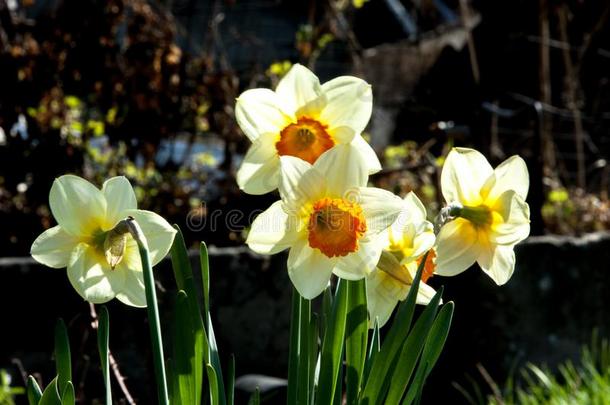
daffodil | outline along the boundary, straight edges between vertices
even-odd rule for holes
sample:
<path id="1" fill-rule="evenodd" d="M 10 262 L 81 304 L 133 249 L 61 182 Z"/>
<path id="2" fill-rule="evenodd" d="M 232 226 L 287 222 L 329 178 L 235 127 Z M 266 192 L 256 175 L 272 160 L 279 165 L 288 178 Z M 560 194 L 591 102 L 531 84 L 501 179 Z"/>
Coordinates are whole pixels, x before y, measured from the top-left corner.
<path id="1" fill-rule="evenodd" d="M 484 272 L 488 275 L 500 286 L 511 278 L 515 265 L 514 245 L 528 237 L 530 231 L 529 206 L 525 201 L 529 186 L 529 176 L 525 162 L 519 156 L 512 156 L 501 164 L 494 170 L 482 154 L 473 149 L 461 148 L 454 148 L 449 154 L 444 164 L 441 176 L 442 193 L 449 206 L 449 213 L 454 219 L 442 226 L 437 238 L 437 273 L 446 276 L 456 275 L 467 269 L 476 261 Z"/>
<path id="2" fill-rule="evenodd" d="M 252 143 L 237 173 L 237 182 L 241 189 L 250 194 L 264 194 L 277 188 L 280 180 L 280 156 L 294 156 L 312 164 L 326 151 L 337 145 L 347 144 L 359 151 L 369 174 L 381 170 L 377 156 L 361 135 L 371 116 L 372 110 L 372 95 L 371 86 L 361 79 L 350 76 L 338 77 L 321 85 L 318 79 L 310 70 L 296 63 L 280 81 L 275 91 L 262 88 L 247 90 L 238 97 L 236 104 L 236 119 L 242 130 Z"/>
<path id="3" fill-rule="evenodd" d="M 398 302 L 405 299 L 412 285 L 419 265 L 423 259 L 425 253 L 429 251 L 423 270 L 416 300 L 418 304 L 428 304 L 436 291 L 426 283 L 434 272 L 434 252 L 432 248 L 435 242 L 435 236 L 432 224 L 426 220 L 426 209 L 414 193 L 410 192 L 404 199 L 403 209 L 397 220 L 388 229 L 384 249 L 376 269 L 366 279 L 367 303 L 371 328 L 375 325 L 375 319 L 380 327 L 386 323 Z"/>
<path id="4" fill-rule="evenodd" d="M 359 154 L 347 145 L 340 145 L 323 154 L 312 164 L 292 156 L 280 157 L 281 171 L 279 190 L 281 199 L 257 217 L 253 223 L 246 242 L 257 253 L 273 254 L 289 248 L 288 265 L 289 277 L 303 298 L 312 299 L 321 293 L 328 284 L 332 274 L 351 280 L 361 279 L 374 269 L 379 259 L 383 245 L 382 231 L 388 228 L 397 218 L 402 208 L 402 200 L 388 191 L 366 186 L 368 174 Z"/>
<path id="5" fill-rule="evenodd" d="M 153 212 L 137 209 L 136 196 L 128 180 L 124 177 L 113 177 L 105 182 L 101 190 L 82 178 L 72 175 L 65 175 L 56 179 L 51 188 L 49 200 L 51 211 L 58 224 L 41 234 L 34 242 L 31 248 L 31 254 L 35 260 L 52 268 L 67 268 L 69 281 L 78 293 L 86 300 L 93 303 L 103 303 L 116 298 L 126 304 L 137 307 L 145 307 L 146 303 L 142 267 L 137 244 L 128 232 L 123 221 L 128 217 L 133 217 L 141 227 L 146 238 L 152 264 L 158 263 L 169 251 L 176 231 L 161 217 Z"/>

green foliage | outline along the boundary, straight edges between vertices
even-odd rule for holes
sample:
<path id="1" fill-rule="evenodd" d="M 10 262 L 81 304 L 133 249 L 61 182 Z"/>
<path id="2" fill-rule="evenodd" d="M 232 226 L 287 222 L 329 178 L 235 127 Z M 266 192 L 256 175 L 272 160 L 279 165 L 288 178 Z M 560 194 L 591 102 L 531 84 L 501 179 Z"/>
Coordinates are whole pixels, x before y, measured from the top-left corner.
<path id="1" fill-rule="evenodd" d="M 26 393 L 23 387 L 11 387 L 11 378 L 9 374 L 6 370 L 0 369 L 0 405 L 15 405 L 14 396 L 18 395 Z"/>

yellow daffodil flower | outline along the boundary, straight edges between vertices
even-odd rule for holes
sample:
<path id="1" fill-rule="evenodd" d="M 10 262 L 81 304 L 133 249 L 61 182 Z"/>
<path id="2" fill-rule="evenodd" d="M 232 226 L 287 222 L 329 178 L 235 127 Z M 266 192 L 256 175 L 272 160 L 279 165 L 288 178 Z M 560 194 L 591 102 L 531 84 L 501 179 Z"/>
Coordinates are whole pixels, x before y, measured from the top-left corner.
<path id="1" fill-rule="evenodd" d="M 366 186 L 368 177 L 367 168 L 362 164 L 360 154 L 348 145 L 340 145 L 321 155 L 313 165 L 301 159 L 290 156 L 280 157 L 281 173 L 279 187 L 281 199 L 257 217 L 253 223 L 246 242 L 255 252 L 266 254 L 273 254 L 289 248 L 288 271 L 291 280 L 299 293 L 306 299 L 312 299 L 321 293 L 328 284 L 332 274 L 349 280 L 361 279 L 374 269 L 379 259 L 383 245 L 383 232 L 397 219 L 402 207 L 402 200 L 388 191 Z"/>
<path id="2" fill-rule="evenodd" d="M 137 245 L 125 227 L 123 220 L 131 215 L 137 221 L 146 237 L 150 253 L 151 263 L 155 264 L 165 257 L 171 247 L 176 231 L 161 217 L 153 212 L 137 209 L 136 196 L 128 180 L 124 177 L 113 177 L 105 182 L 101 190 L 82 178 L 72 175 L 65 175 L 56 179 L 51 188 L 49 200 L 51 210 L 58 225 L 42 233 L 34 242 L 31 248 L 31 254 L 35 260 L 52 268 L 67 268 L 68 278 L 75 290 L 86 300 L 93 303 L 103 303 L 115 298 L 128 305 L 139 307 L 146 307 L 145 290 L 141 262 Z"/>
<path id="3" fill-rule="evenodd" d="M 434 250 L 431 250 L 435 242 L 435 236 L 432 224 L 426 220 L 426 209 L 414 193 L 410 192 L 404 199 L 403 209 L 397 220 L 388 228 L 386 243 L 376 270 L 371 273 L 366 279 L 367 303 L 370 321 L 369 326 L 374 328 L 375 318 L 380 328 L 387 322 L 398 302 L 405 299 L 412 285 L 419 265 L 425 253 L 429 251 L 423 271 L 416 300 L 418 304 L 428 304 L 436 291 L 426 283 L 434 272 Z"/>
<path id="4" fill-rule="evenodd" d="M 310 70 L 296 63 L 280 81 L 275 91 L 261 88 L 248 90 L 241 94 L 236 101 L 236 119 L 242 130 L 252 143 L 237 174 L 237 183 L 244 192 L 251 194 L 264 194 L 277 188 L 280 180 L 280 156 L 297 156 L 312 165 L 322 153 L 337 145 L 348 144 L 361 153 L 369 174 L 381 170 L 381 166 L 375 153 L 361 135 L 371 116 L 372 110 L 372 95 L 371 86 L 363 80 L 350 76 L 339 77 L 321 85 L 318 79 Z"/>
<path id="5" fill-rule="evenodd" d="M 514 246 L 530 234 L 529 207 L 525 201 L 529 187 L 529 176 L 525 162 L 519 156 L 512 156 L 501 164 L 494 170 L 482 154 L 473 149 L 461 148 L 454 148 L 449 154 L 444 164 L 441 176 L 442 193 L 449 206 L 449 215 L 456 218 L 442 226 L 437 238 L 437 264 L 436 272 L 441 275 L 452 276 L 461 273 L 477 261 L 484 272 L 488 275 L 499 285 L 506 283 L 510 278 L 514 270 L 515 264 Z"/>

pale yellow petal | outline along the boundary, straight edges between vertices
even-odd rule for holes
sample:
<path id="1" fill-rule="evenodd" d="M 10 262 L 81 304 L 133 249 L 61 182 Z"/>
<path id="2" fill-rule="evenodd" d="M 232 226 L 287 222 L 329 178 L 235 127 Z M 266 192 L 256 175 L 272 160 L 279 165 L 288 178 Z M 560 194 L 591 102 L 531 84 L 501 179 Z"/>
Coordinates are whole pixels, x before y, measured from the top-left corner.
<path id="1" fill-rule="evenodd" d="M 298 215 L 306 203 L 316 201 L 324 195 L 326 191 L 326 182 L 322 174 L 308 163 L 298 158 L 290 156 L 282 156 L 280 159 L 280 174 L 279 191 L 284 203 L 284 210 L 290 215 Z"/>
<path id="2" fill-rule="evenodd" d="M 312 299 L 318 296 L 326 288 L 329 283 L 334 265 L 336 259 L 331 259 L 319 252 L 319 250 L 310 248 L 306 240 L 298 240 L 290 250 L 288 260 L 288 271 L 290 279 L 301 296 L 307 299 Z"/>
<path id="3" fill-rule="evenodd" d="M 493 173 L 493 169 L 483 155 L 476 150 L 465 148 L 453 148 L 446 158 L 441 175 L 441 187 L 443 195 L 447 203 L 455 202 L 459 202 L 463 205 L 478 206 L 483 202 L 480 192 L 484 184 Z"/>
<path id="4" fill-rule="evenodd" d="M 72 175 L 65 175 L 56 179 L 51 188 L 49 200 L 50 207 L 54 217 L 64 231 L 74 236 L 89 237 L 95 232 L 99 230 L 105 223 L 107 204 L 104 196 L 102 192 L 92 184 L 82 178 Z"/>
<path id="5" fill-rule="evenodd" d="M 373 97 L 370 84 L 361 79 L 351 76 L 341 76 L 327 82 L 321 86 L 322 91 L 326 96 L 327 103 L 320 116 L 321 121 L 331 128 L 346 126 L 353 128 L 358 133 L 362 132 L 365 128 L 369 121 L 372 113 L 373 101 Z"/>
<path id="6" fill-rule="evenodd" d="M 283 101 L 272 90 L 266 89 L 252 89 L 246 91 L 240 95 L 236 102 L 235 113 L 236 119 L 240 127 L 246 136 L 253 142 L 262 135 L 270 133 L 279 135 L 280 131 L 296 119 L 292 114 L 284 112 L 283 106 Z"/>
<path id="7" fill-rule="evenodd" d="M 273 191 L 278 187 L 279 179 L 280 161 L 274 146 L 276 135 L 265 134 L 253 142 L 245 156 L 240 168 L 235 176 L 240 189 L 249 194 L 258 195 L 264 194 Z"/>
<path id="8" fill-rule="evenodd" d="M 401 198 L 388 191 L 379 188 L 367 187 L 360 187 L 354 195 L 354 199 L 361 207 L 366 220 L 367 234 L 376 234 L 388 228 L 391 224 L 395 222 L 403 208 L 403 202 Z"/>
<path id="9" fill-rule="evenodd" d="M 373 328 L 376 320 L 381 328 L 389 319 L 400 298 L 408 291 L 408 286 L 397 281 L 387 274 L 380 270 L 375 270 L 366 278 L 367 307 L 370 321 L 368 327 Z"/>
<path id="10" fill-rule="evenodd" d="M 496 215 L 499 214 L 502 220 L 492 224 L 489 235 L 490 241 L 495 244 L 506 245 L 513 245 L 523 240 L 529 236 L 530 228 L 530 220 L 529 205 L 513 190 L 506 191 L 497 199 L 493 209 Z"/>
<path id="11" fill-rule="evenodd" d="M 147 241 L 152 266 L 158 264 L 167 254 L 172 246 L 176 231 L 164 218 L 154 212 L 143 210 L 126 210 L 127 215 L 133 216 L 141 228 L 144 235 Z"/>
<path id="12" fill-rule="evenodd" d="M 512 190 L 524 200 L 526 199 L 529 188 L 529 175 L 526 163 L 521 157 L 515 155 L 509 158 L 502 163 L 495 169 L 493 174 L 486 182 L 483 189 L 483 194 L 486 195 L 487 204 L 493 204 L 505 191 Z"/>
<path id="13" fill-rule="evenodd" d="M 286 110 L 299 116 L 306 115 L 316 119 L 326 103 L 325 97 L 321 90 L 320 82 L 315 74 L 305 67 L 296 63 L 280 81 L 276 89 L 277 94 L 281 100 L 282 105 Z"/>
<path id="14" fill-rule="evenodd" d="M 47 266 L 54 268 L 62 268 L 67 267 L 73 250 L 75 249 L 79 242 L 78 238 L 71 235 L 66 232 L 59 226 L 55 226 L 42 233 L 33 243 L 31 247 L 30 253 L 35 260 Z"/>
<path id="15" fill-rule="evenodd" d="M 106 223 L 113 225 L 126 218 L 124 211 L 137 208 L 137 201 L 135 193 L 128 179 L 123 176 L 118 176 L 109 179 L 103 183 L 102 192 L 106 200 L 107 206 Z"/>
<path id="16" fill-rule="evenodd" d="M 76 291 L 86 300 L 95 304 L 99 304 L 107 302 L 114 298 L 118 292 L 122 290 L 125 282 L 125 273 L 120 271 L 112 270 L 105 260 L 104 256 L 88 245 L 82 243 L 77 246 L 72 255 L 67 268 L 67 272 L 69 280 Z"/>
<path id="17" fill-rule="evenodd" d="M 483 254 L 479 257 L 478 262 L 481 268 L 488 276 L 492 278 L 497 285 L 503 285 L 510 279 L 514 271 L 515 265 L 515 255 L 512 246 L 490 246 L 490 249 L 484 250 Z"/>
<path id="18" fill-rule="evenodd" d="M 352 145 L 356 147 L 360 152 L 363 158 L 363 162 L 364 162 L 368 169 L 368 174 L 373 174 L 378 172 L 382 170 L 381 164 L 375 152 L 368 142 L 359 134 L 356 134 L 352 141 Z"/>
<path id="19" fill-rule="evenodd" d="M 339 257 L 333 270 L 334 274 L 341 278 L 349 280 L 358 280 L 364 278 L 375 269 L 381 255 L 382 249 L 382 245 L 376 240 L 370 240 L 368 241 L 360 241 L 358 245 L 358 250 L 345 256 Z"/>
<path id="20" fill-rule="evenodd" d="M 416 303 L 420 305 L 425 305 L 429 304 L 429 303 L 436 293 L 434 289 L 426 283 L 420 282 L 419 287 L 418 293 L 416 297 Z M 441 301 L 439 304 L 443 303 Z"/>
<path id="21" fill-rule="evenodd" d="M 416 259 L 422 256 L 433 247 L 436 241 L 436 237 L 434 233 L 432 224 L 426 221 L 426 225 L 424 227 L 422 232 L 418 232 L 415 237 L 413 243 L 413 249 L 412 258 Z"/>
<path id="22" fill-rule="evenodd" d="M 481 248 L 478 242 L 478 233 L 474 226 L 468 221 L 461 218 L 457 218 L 443 226 L 437 236 L 436 257 L 436 273 L 445 276 L 454 276 L 468 269 L 476 260 L 480 254 Z"/>
<path id="23" fill-rule="evenodd" d="M 258 253 L 265 254 L 274 254 L 288 248 L 294 244 L 298 236 L 297 231 L 300 219 L 294 216 L 290 216 L 283 210 L 281 201 L 277 201 L 270 206 L 267 210 L 257 216 L 252 225 L 249 233 L 246 242 L 251 249 Z"/>
<path id="24" fill-rule="evenodd" d="M 145 288 L 142 269 L 141 262 L 135 241 L 131 240 L 127 248 L 122 262 L 116 267 L 114 271 L 120 271 L 125 273 L 125 282 L 122 289 L 116 294 L 116 298 L 127 305 L 138 307 L 146 307 L 146 303 Z"/>
<path id="25" fill-rule="evenodd" d="M 351 194 L 359 187 L 366 186 L 368 179 L 367 169 L 363 162 L 360 152 L 351 144 L 338 145 L 323 153 L 316 161 L 313 166 L 316 170 L 324 176 L 327 189 L 327 194 L 336 198 L 344 198 L 346 194 Z"/>

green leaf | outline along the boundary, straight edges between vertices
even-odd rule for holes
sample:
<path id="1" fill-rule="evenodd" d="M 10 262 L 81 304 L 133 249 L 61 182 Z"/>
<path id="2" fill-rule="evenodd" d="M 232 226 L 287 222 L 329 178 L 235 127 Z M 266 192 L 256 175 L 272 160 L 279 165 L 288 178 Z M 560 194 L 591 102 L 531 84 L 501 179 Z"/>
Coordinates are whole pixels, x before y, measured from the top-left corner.
<path id="1" fill-rule="evenodd" d="M 197 293 L 193 273 L 186 246 L 182 233 L 177 225 L 173 225 L 177 232 L 171 250 L 171 257 L 174 274 L 178 288 L 186 293 L 191 326 L 190 330 L 193 335 L 192 345 L 193 349 L 193 356 L 192 368 L 193 380 L 194 403 L 201 403 L 202 388 L 204 376 L 204 364 L 209 362 L 209 345 L 204 326 L 204 322 L 201 314 L 201 310 L 197 298 Z M 183 365 L 178 365 L 174 363 L 174 367 L 183 367 Z M 176 373 L 173 379 L 180 378 Z M 177 385 L 179 388 L 184 382 Z"/>
<path id="2" fill-rule="evenodd" d="M 97 332 L 98 348 L 100 358 L 100 362 L 106 390 L 106 405 L 112 405 L 112 397 L 109 364 L 109 315 L 106 306 L 102 306 L 98 318 L 98 328 Z"/>
<path id="3" fill-rule="evenodd" d="M 207 334 L 207 341 L 208 353 L 206 360 L 214 369 L 217 376 L 217 382 L 219 395 L 218 398 L 220 404 L 225 405 L 227 397 L 222 376 L 222 370 L 214 331 L 210 313 L 209 296 L 209 287 L 210 283 L 209 270 L 209 258 L 206 245 L 202 243 L 200 247 L 200 261 L 201 275 L 203 286 L 204 298 L 205 306 L 203 315 Z"/>
<path id="4" fill-rule="evenodd" d="M 206 367 L 208 377 L 210 392 L 210 401 L 211 405 L 220 405 L 220 396 L 218 384 L 218 378 L 216 372 L 214 368 L 211 364 L 207 364 Z"/>
<path id="5" fill-rule="evenodd" d="M 376 356 L 380 350 L 380 334 L 379 325 L 376 318 L 371 339 L 371 344 L 369 348 L 365 365 L 363 373 L 362 380 L 364 382 L 368 380 L 369 373 Z"/>
<path id="6" fill-rule="evenodd" d="M 339 279 L 331 313 L 328 322 L 328 326 L 325 331 L 322 346 L 318 391 L 316 397 L 316 403 L 322 405 L 327 405 L 332 403 L 333 397 L 338 384 L 340 384 L 339 375 L 343 353 L 343 344 L 345 335 L 347 308 L 347 284 L 345 280 Z"/>
<path id="7" fill-rule="evenodd" d="M 226 392 L 227 396 L 227 405 L 234 405 L 234 397 L 235 375 L 235 355 L 231 354 L 228 371 Z"/>
<path id="8" fill-rule="evenodd" d="M 58 319 L 55 329 L 55 355 L 57 378 L 57 386 L 59 392 L 63 392 L 68 382 L 72 380 L 71 369 L 71 358 L 69 340 L 66 325 L 62 319 Z"/>
<path id="9" fill-rule="evenodd" d="M 42 391 L 39 386 L 37 382 L 33 376 L 29 375 L 27 380 L 27 384 L 26 388 L 29 405 L 38 405 L 42 396 Z"/>
<path id="10" fill-rule="evenodd" d="M 43 392 L 38 405 L 62 405 L 61 399 L 59 394 L 57 385 L 58 377 L 55 377 L 48 386 L 47 386 Z"/>
<path id="11" fill-rule="evenodd" d="M 310 333 L 311 321 L 311 301 L 300 297 L 299 330 L 299 350 L 298 354 L 299 362 L 298 372 L 297 403 L 302 404 L 309 404 L 310 400 L 310 363 L 311 358 L 310 353 L 311 331 Z"/>
<path id="12" fill-rule="evenodd" d="M 260 405 L 260 391 L 258 387 L 257 387 L 254 392 L 251 396 L 248 402 L 248 405 Z"/>
<path id="13" fill-rule="evenodd" d="M 315 379 L 316 367 L 319 357 L 319 344 L 318 346 L 319 337 L 320 321 L 318 315 L 315 313 L 311 313 L 311 320 L 309 328 L 309 378 L 309 385 L 308 390 L 310 394 L 309 399 L 309 404 L 313 403 L 313 396 L 315 383 Z"/>
<path id="14" fill-rule="evenodd" d="M 63 405 L 75 405 L 75 393 L 73 385 L 71 381 L 68 381 L 64 390 L 61 396 L 62 404 Z"/>
<path id="15" fill-rule="evenodd" d="M 189 300 L 187 295 L 183 290 L 179 290 L 177 297 L 174 310 L 172 334 L 172 347 L 173 351 L 172 362 L 173 367 L 172 376 L 175 380 L 174 385 L 179 392 L 172 394 L 178 396 L 179 403 L 190 404 L 190 403 L 197 404 L 197 395 L 196 390 L 198 385 L 196 379 L 197 378 L 196 371 L 197 366 L 195 352 L 195 333 Z"/>
<path id="16" fill-rule="evenodd" d="M 345 350 L 346 358 L 346 391 L 347 403 L 351 404 L 355 403 L 359 394 L 367 352 L 368 327 L 365 279 L 355 281 L 347 281 L 348 297 L 348 308 L 346 324 L 346 346 Z"/>
<path id="17" fill-rule="evenodd" d="M 398 404 L 403 396 L 424 346 L 438 310 L 440 300 L 444 289 L 441 287 L 432 299 L 416 322 L 403 345 L 396 367 L 392 376 L 386 401 L 387 404 Z"/>
<path id="18" fill-rule="evenodd" d="M 442 307 L 431 328 L 423 350 L 418 368 L 412 384 L 410 385 L 404 400 L 402 404 L 410 404 L 415 399 L 420 397 L 425 381 L 434 366 L 440 355 L 444 346 L 451 324 L 454 307 L 453 302 L 449 302 Z"/>
<path id="19" fill-rule="evenodd" d="M 361 403 L 368 405 L 376 404 L 379 398 L 385 397 L 384 386 L 388 380 L 394 364 L 393 360 L 397 357 L 408 334 L 415 309 L 417 292 L 418 292 L 421 275 L 427 257 L 427 253 L 423 257 L 406 299 L 401 303 L 395 316 L 391 327 L 381 346 L 381 350 L 374 358 L 361 398 Z"/>

